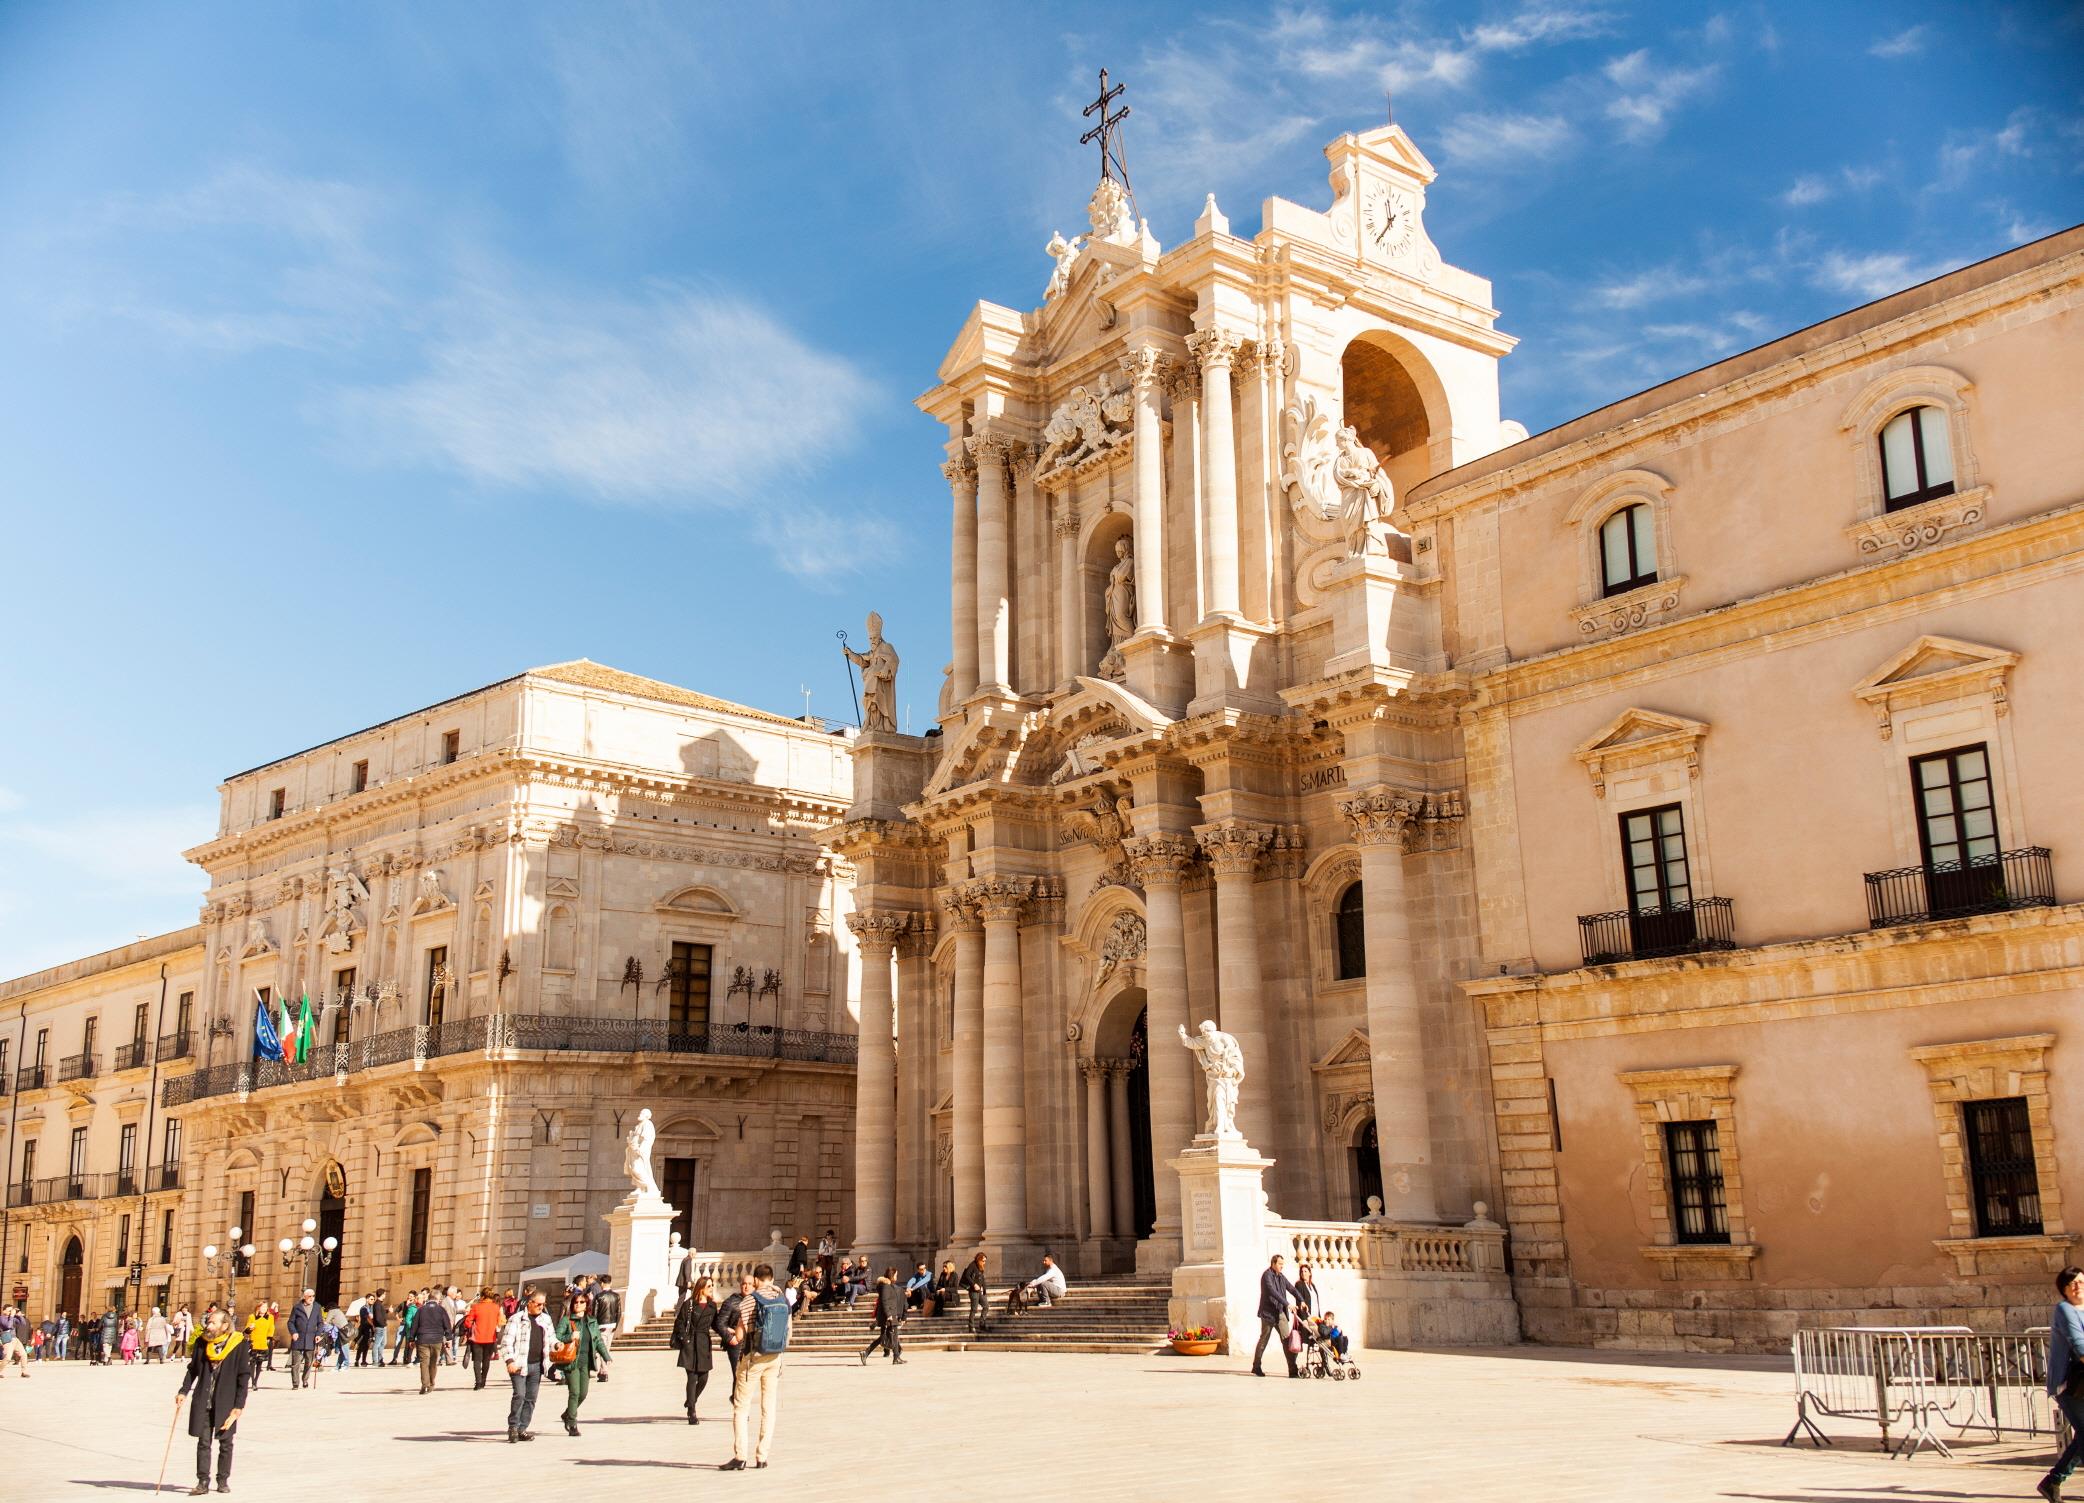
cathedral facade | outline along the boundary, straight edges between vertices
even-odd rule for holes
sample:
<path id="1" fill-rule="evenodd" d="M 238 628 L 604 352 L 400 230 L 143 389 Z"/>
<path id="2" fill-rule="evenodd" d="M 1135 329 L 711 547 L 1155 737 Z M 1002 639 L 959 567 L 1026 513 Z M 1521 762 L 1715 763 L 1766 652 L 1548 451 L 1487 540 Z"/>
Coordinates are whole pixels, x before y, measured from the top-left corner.
<path id="1" fill-rule="evenodd" d="M 1484 279 L 1445 264 L 1424 228 L 1431 165 L 1399 126 L 1334 141 L 1326 207 L 1268 199 L 1248 241 L 1210 199 L 1186 241 L 1163 247 L 1109 172 L 1035 308 L 976 304 L 918 405 L 947 430 L 953 651 L 934 733 L 860 737 L 852 808 L 827 838 L 854 865 L 863 968 L 856 1233 L 863 1246 L 987 1250 L 1020 1268 L 1048 1249 L 1087 1277 L 1181 1261 L 1178 1155 L 1201 1125 L 1185 1030 L 1214 1019 L 1245 1053 L 1238 1126 L 1266 1157 L 1273 1240 L 1337 1226 L 1504 1230 L 1526 1335 L 1635 1345 L 1772 1346 L 1817 1311 L 1871 1310 L 1886 1323 L 2033 1306 L 2072 1241 L 2059 1208 L 2078 1178 L 2084 1115 L 2050 1083 L 2074 1072 L 2084 913 L 2063 849 L 2084 818 L 2064 752 L 2080 735 L 2075 611 L 2084 546 L 2078 426 L 2058 410 L 2080 383 L 2084 234 L 2060 235 L 1847 314 L 1531 439 L 1499 413 L 1497 365 L 1510 349 Z"/>

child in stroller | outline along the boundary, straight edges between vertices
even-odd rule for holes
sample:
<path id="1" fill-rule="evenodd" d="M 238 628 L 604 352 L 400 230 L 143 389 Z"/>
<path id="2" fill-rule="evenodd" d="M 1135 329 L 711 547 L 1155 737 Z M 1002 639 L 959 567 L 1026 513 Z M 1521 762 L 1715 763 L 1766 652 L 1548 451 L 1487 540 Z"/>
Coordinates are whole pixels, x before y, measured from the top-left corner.
<path id="1" fill-rule="evenodd" d="M 1299 1370 L 1309 1376 L 1343 1381 L 1348 1378 L 1360 1379 L 1360 1368 L 1349 1356 L 1350 1340 L 1337 1324 L 1335 1312 L 1326 1310 L 1319 1318 L 1298 1320 L 1295 1327 L 1302 1339 L 1303 1347 L 1299 1362 Z"/>

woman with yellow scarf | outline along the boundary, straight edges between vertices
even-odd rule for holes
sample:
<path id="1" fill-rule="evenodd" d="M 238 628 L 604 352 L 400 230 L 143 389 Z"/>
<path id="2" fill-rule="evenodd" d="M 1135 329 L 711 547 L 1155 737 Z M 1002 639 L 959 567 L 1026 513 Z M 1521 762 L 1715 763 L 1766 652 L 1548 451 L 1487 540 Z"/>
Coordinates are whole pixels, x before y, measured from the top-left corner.
<path id="1" fill-rule="evenodd" d="M 228 1493 L 237 1421 L 248 1397 L 251 1374 L 248 1350 L 243 1336 L 233 1328 L 224 1312 L 213 1310 L 206 1314 L 203 1333 L 194 1343 L 183 1382 L 174 1400 L 177 1410 L 193 1390 L 197 1399 L 189 1414 L 188 1433 L 197 1440 L 197 1483 L 189 1495 L 200 1496 L 210 1492 L 212 1446 L 215 1441 L 217 1491 Z"/>

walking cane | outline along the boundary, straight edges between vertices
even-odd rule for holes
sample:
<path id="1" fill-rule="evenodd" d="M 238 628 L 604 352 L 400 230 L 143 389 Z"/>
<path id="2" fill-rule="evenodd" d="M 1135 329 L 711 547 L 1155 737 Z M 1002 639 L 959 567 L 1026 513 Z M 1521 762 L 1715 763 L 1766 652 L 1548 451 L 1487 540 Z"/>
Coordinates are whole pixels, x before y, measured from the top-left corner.
<path id="1" fill-rule="evenodd" d="M 171 1445 L 178 1422 L 181 1405 L 181 1399 L 177 1396 L 165 1448 L 163 1452 L 161 1469 L 154 1489 L 155 1495 L 159 1493 L 163 1486 L 165 1471 L 170 1459 Z"/>

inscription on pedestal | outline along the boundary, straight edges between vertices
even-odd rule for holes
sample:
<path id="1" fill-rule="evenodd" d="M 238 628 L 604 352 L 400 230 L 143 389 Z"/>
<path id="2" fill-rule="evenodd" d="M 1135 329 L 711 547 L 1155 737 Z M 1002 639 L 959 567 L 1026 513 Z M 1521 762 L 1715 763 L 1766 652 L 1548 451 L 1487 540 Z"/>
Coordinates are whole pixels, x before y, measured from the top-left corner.
<path id="1" fill-rule="evenodd" d="M 1192 1193 L 1189 1226 L 1190 1252 L 1196 1255 L 1216 1252 L 1220 1246 L 1214 1192 L 1208 1189 L 1197 1189 Z"/>

